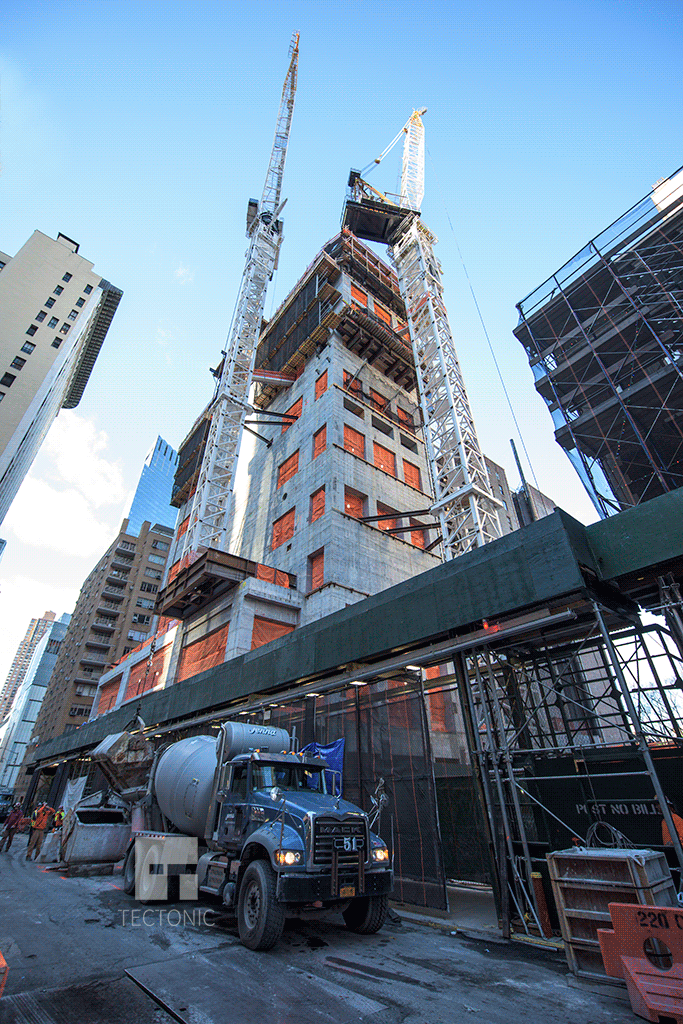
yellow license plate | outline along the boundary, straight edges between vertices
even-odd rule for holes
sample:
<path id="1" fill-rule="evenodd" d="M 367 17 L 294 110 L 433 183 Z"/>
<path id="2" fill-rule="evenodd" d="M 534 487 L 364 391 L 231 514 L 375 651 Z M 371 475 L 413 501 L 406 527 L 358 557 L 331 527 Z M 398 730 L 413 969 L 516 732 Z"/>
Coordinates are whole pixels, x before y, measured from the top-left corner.
<path id="1" fill-rule="evenodd" d="M 351 886 L 344 886 L 340 888 L 340 898 L 351 898 L 355 897 L 356 892 L 355 887 Z"/>

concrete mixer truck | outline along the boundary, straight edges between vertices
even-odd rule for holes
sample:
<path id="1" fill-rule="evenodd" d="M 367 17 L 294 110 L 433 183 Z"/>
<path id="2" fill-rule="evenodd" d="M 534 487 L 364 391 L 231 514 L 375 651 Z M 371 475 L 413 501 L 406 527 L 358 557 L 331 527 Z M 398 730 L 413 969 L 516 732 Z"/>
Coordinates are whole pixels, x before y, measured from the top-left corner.
<path id="1" fill-rule="evenodd" d="M 131 806 L 132 838 L 124 863 L 124 890 L 143 904 L 169 897 L 197 898 L 204 894 L 220 899 L 225 907 L 235 909 L 241 942 L 252 950 L 270 950 L 280 938 L 286 916 L 305 910 L 338 909 L 350 930 L 364 935 L 378 931 L 385 921 L 394 872 L 384 841 L 371 831 L 369 815 L 341 797 L 340 779 L 322 758 L 290 751 L 290 736 L 282 729 L 230 722 L 223 724 L 218 737 L 199 735 L 167 745 L 154 752 L 142 735 L 118 734 L 106 738 L 92 754 L 113 787 Z"/>

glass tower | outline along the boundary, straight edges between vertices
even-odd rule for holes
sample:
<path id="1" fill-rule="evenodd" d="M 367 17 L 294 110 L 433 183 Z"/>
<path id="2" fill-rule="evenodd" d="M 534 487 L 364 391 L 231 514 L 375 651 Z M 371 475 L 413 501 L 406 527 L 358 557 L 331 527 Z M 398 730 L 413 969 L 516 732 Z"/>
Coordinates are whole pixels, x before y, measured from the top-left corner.
<path id="1" fill-rule="evenodd" d="M 144 521 L 173 528 L 178 510 L 170 505 L 171 494 L 174 477 L 178 462 L 177 452 L 159 436 L 147 455 L 136 491 L 127 516 L 129 520 L 128 534 L 138 536 Z"/>

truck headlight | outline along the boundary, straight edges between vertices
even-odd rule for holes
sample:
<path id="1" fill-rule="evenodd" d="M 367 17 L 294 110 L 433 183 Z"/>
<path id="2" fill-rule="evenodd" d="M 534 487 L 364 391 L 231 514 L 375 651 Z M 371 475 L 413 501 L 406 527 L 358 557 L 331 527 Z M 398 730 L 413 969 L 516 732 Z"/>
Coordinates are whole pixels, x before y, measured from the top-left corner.
<path id="1" fill-rule="evenodd" d="M 377 847 L 372 850 L 372 857 L 374 861 L 379 862 L 388 862 L 389 858 L 389 854 L 388 850 L 386 846 L 380 846 L 382 847 Z"/>
<path id="2" fill-rule="evenodd" d="M 275 859 L 277 864 L 281 866 L 290 866 L 301 863 L 302 857 L 302 853 L 299 851 L 285 850 L 277 850 L 275 853 Z"/>

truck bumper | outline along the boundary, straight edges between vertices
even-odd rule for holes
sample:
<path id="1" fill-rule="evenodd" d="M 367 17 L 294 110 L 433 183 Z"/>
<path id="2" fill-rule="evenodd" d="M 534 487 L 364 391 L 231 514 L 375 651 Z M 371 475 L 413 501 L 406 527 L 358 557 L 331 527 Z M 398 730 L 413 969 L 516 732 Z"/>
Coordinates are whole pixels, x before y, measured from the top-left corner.
<path id="1" fill-rule="evenodd" d="M 358 876 L 352 875 L 347 879 L 340 875 L 339 886 L 334 895 L 332 895 L 332 880 L 330 875 L 280 874 L 278 884 L 278 901 L 285 903 L 308 903 L 318 901 L 340 900 L 340 891 L 347 887 L 353 887 L 357 896 L 376 896 L 390 894 L 393 884 L 393 874 L 391 870 L 367 871 L 364 875 L 364 887 L 362 893 L 358 888 Z"/>

